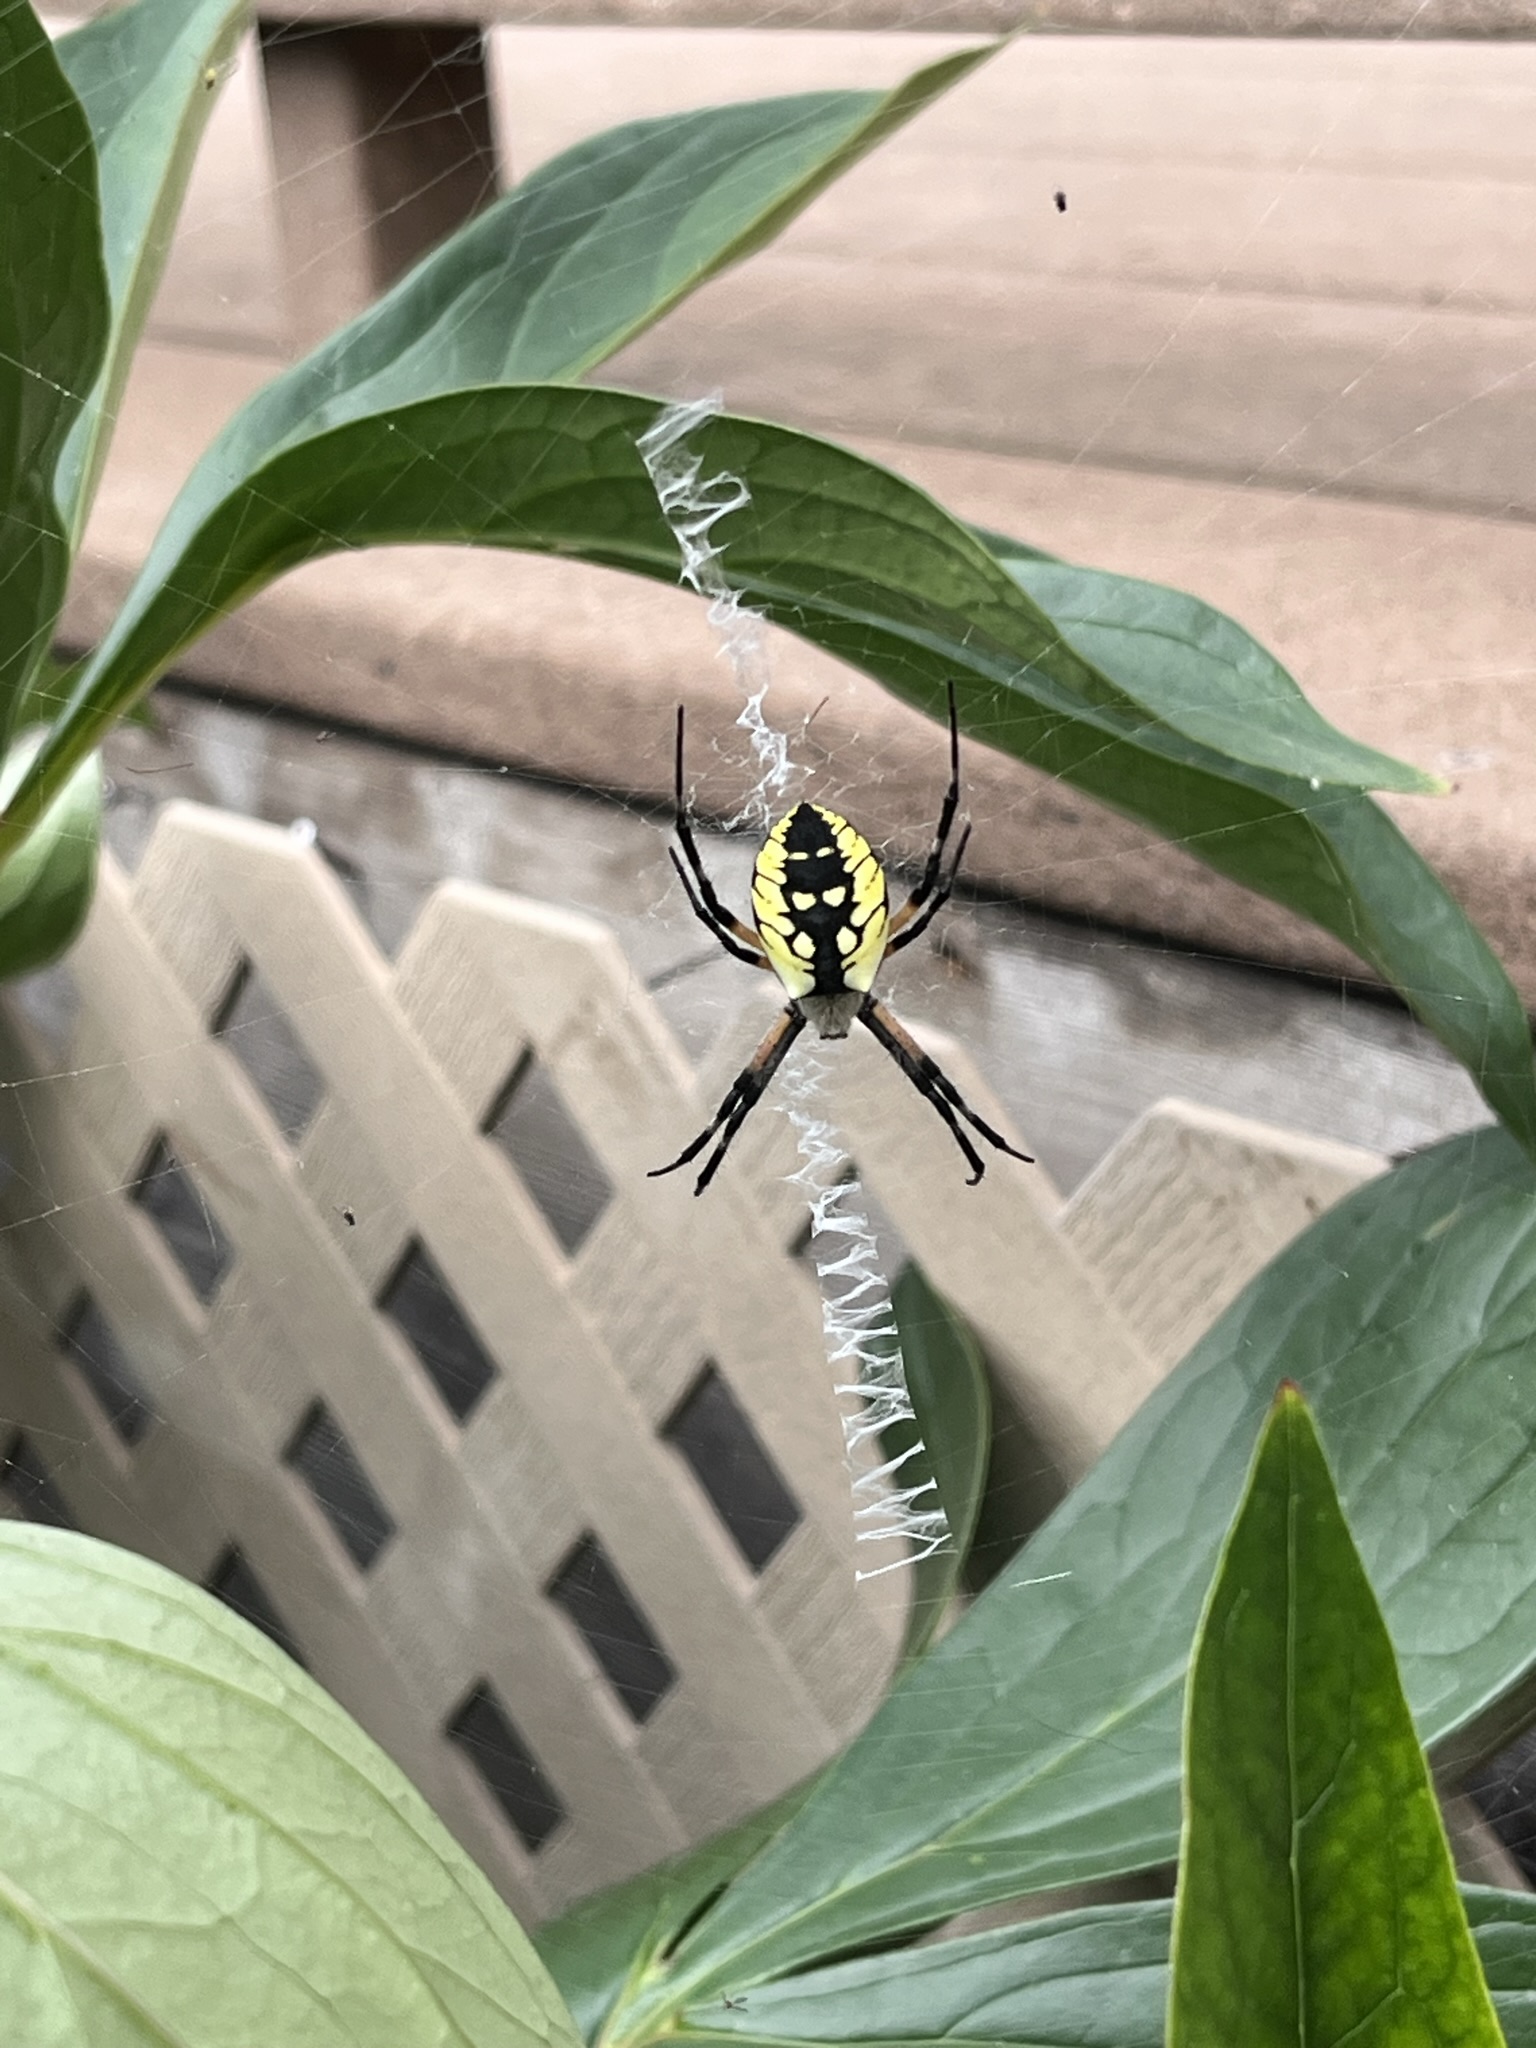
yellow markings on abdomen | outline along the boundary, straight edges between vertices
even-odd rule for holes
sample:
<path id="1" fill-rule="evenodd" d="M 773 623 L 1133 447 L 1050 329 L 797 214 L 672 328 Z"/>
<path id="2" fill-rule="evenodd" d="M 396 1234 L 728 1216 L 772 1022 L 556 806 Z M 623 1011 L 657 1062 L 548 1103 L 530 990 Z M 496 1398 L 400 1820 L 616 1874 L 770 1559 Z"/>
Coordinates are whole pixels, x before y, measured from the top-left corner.
<path id="1" fill-rule="evenodd" d="M 864 838 L 843 818 L 818 806 L 801 804 L 774 824 L 756 858 L 752 895 L 754 915 L 768 958 L 790 996 L 869 991 L 884 954 L 887 930 L 887 891 L 883 869 Z"/>

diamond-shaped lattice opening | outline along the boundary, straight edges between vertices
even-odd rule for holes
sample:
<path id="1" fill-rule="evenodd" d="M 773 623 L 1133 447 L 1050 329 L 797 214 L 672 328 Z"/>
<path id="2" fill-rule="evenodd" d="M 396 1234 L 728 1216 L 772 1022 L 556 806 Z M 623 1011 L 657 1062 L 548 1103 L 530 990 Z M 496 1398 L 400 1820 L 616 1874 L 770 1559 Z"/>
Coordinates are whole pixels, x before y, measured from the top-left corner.
<path id="1" fill-rule="evenodd" d="M 72 1360 L 119 1437 L 130 1447 L 141 1441 L 155 1415 L 133 1366 L 113 1330 L 89 1293 L 80 1293 L 58 1329 L 59 1348 Z"/>
<path id="2" fill-rule="evenodd" d="M 548 1586 L 548 1596 L 571 1620 L 632 1719 L 642 1724 L 675 1681 L 676 1672 L 595 1536 L 586 1534 L 578 1542 Z"/>
<path id="3" fill-rule="evenodd" d="M 436 1264 L 419 1241 L 412 1241 L 378 1299 L 380 1308 L 401 1330 L 455 1419 L 464 1422 L 497 1374 L 497 1367 L 484 1348 Z"/>
<path id="4" fill-rule="evenodd" d="M 224 1042 L 250 1078 L 284 1136 L 293 1143 L 308 1127 L 323 1092 L 323 1077 L 310 1058 L 288 1018 L 250 961 L 242 961 L 213 1021 L 211 1031 Z"/>
<path id="5" fill-rule="evenodd" d="M 566 1817 L 566 1809 L 543 1770 L 511 1722 L 488 1681 L 478 1683 L 448 1723 L 445 1731 L 476 1771 L 530 1853 L 540 1848 Z"/>
<path id="6" fill-rule="evenodd" d="M 197 1297 L 206 1304 L 211 1300 L 232 1260 L 233 1248 L 214 1214 L 162 1135 L 157 1138 L 133 1185 L 133 1200 L 150 1216 Z"/>
<path id="7" fill-rule="evenodd" d="M 760 1574 L 802 1518 L 799 1506 L 717 1368 L 709 1362 L 663 1427 L 662 1435 L 685 1459 L 747 1563 Z"/>
<path id="8" fill-rule="evenodd" d="M 509 1159 L 568 1257 L 577 1251 L 612 1200 L 613 1187 L 549 1075 L 531 1052 L 525 1052 L 494 1102 L 482 1128 Z"/>
<path id="9" fill-rule="evenodd" d="M 35 1445 L 24 1432 L 16 1431 L 0 1454 L 0 1489 L 26 1520 L 56 1528 L 73 1529 L 76 1525 L 57 1490 Z"/>
<path id="10" fill-rule="evenodd" d="M 394 1524 L 346 1436 L 323 1403 L 317 1402 L 304 1418 L 285 1455 L 285 1461 L 301 1479 L 359 1570 L 367 1570 L 394 1533 Z"/>
<path id="11" fill-rule="evenodd" d="M 237 1614 L 260 1630 L 300 1666 L 305 1662 L 290 1632 L 259 1579 L 238 1547 L 231 1544 L 224 1552 L 205 1581 L 206 1588 Z"/>

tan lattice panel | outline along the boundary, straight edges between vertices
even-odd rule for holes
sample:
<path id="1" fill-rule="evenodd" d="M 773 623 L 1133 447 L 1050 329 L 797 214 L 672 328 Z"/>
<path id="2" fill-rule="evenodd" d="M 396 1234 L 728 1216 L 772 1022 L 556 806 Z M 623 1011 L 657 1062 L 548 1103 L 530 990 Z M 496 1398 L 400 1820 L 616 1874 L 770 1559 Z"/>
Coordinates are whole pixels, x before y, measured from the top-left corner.
<path id="1" fill-rule="evenodd" d="M 806 1217 L 787 1122 L 760 1112 L 702 1202 L 686 1176 L 644 1177 L 698 1128 L 762 1023 L 752 1003 L 696 1078 L 609 934 L 589 920 L 464 884 L 440 888 L 393 966 L 382 958 L 321 856 L 286 832 L 189 806 L 169 807 L 131 883 L 110 862 L 71 968 L 81 999 L 75 1038 L 54 1070 L 5 1011 L 0 1137 L 12 1168 L 0 1237 L 0 1456 L 21 1437 L 30 1503 L 207 1581 L 237 1558 L 313 1670 L 393 1753 L 528 1919 L 646 1864 L 768 1799 L 831 1753 L 871 1711 L 892 1658 L 906 1589 L 899 1574 L 856 1588 L 848 1484 L 813 1278 L 794 1250 Z M 1066 1476 L 1083 1467 L 1170 1363 L 1171 1343 L 1372 1161 L 1171 1110 L 1137 1128 L 1065 1215 L 1042 1173 L 1003 1161 L 972 1191 L 947 1133 L 870 1040 L 830 1050 L 819 1106 L 838 1121 L 869 1189 L 912 1252 L 973 1320 L 1006 1387 Z M 710 1368 L 793 1501 L 765 1555 L 752 1555 L 667 1434 Z M 577 1232 L 549 1215 L 488 1128 L 516 1077 L 533 1073 L 563 1106 L 606 1192 Z M 219 1022 L 250 972 L 295 1033 L 320 1094 L 299 1135 L 287 1138 Z M 615 1574 L 660 1664 L 641 1708 L 555 1594 L 574 1555 Z M 447 1730 L 488 1687 L 553 1814 L 501 1802 Z M 428 1370 L 399 1309 L 404 1274 L 429 1271 L 460 1348 Z M 115 1426 L 79 1354 L 102 1352 L 104 1326 L 129 1362 L 154 1420 Z M 191 1207 L 173 1244 L 136 1185 L 156 1145 L 174 1153 Z M 1003 1116 L 956 1047 L 941 1056 L 987 1115 Z M 221 1272 L 186 1263 L 186 1234 L 210 1244 L 223 1243 Z"/>

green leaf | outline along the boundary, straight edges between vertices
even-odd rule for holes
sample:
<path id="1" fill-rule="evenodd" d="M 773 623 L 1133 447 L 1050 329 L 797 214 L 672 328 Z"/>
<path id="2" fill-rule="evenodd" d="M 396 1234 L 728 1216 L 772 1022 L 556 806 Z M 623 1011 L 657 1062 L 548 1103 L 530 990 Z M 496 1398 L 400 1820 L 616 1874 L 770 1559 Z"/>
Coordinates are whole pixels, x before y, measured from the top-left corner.
<path id="1" fill-rule="evenodd" d="M 99 756 L 91 755 L 76 769 L 57 798 L 0 873 L 0 979 L 10 979 L 49 963 L 69 947 L 85 921 L 94 889 L 101 828 L 102 794 Z M 0 802 L 4 801 L 35 754 L 44 734 L 35 726 L 15 741 L 0 771 Z"/>
<path id="2" fill-rule="evenodd" d="M 903 2044 L 958 2041 L 984 2048 L 1163 2048 L 1167 1994 L 1170 1906 L 1161 1900 L 1144 1905 L 1098 1907 L 852 1960 L 735 1993 L 687 2008 L 680 2033 L 689 2042 L 713 2035 L 737 2048 L 772 2042 Z"/>
<path id="3" fill-rule="evenodd" d="M 1183 1835 L 1173 1937 L 1167 2048 L 1327 2048 L 1343 2040 L 1368 2048 L 1423 2042 L 1427 2048 L 1505 2048 L 1468 1929 L 1430 1775 L 1400 1682 L 1390 1637 L 1341 1510 L 1311 1416 L 1297 1389 L 1284 1386 L 1260 1437 L 1245 1493 L 1221 1554 L 1196 1638 L 1186 1703 Z"/>
<path id="4" fill-rule="evenodd" d="M 1536 1896 L 1480 1886 L 1462 1886 L 1461 1894 L 1485 1978 L 1489 1985 L 1507 2048 L 1536 2048 Z"/>
<path id="5" fill-rule="evenodd" d="M 1358 792 L 1309 784 L 1231 760 L 1179 732 L 1079 655 L 993 556 L 920 491 L 851 453 L 782 428 L 716 417 L 691 440 L 707 475 L 726 471 L 750 479 L 753 503 L 715 526 L 737 589 L 771 618 L 933 711 L 953 678 L 966 730 L 1167 833 L 1220 871 L 1316 920 L 1380 968 L 1467 1069 L 1524 1146 L 1536 1153 L 1536 1079 L 1525 1012 L 1486 944 L 1386 817 Z M 656 417 L 653 403 L 624 393 L 540 386 L 472 390 L 336 425 L 257 460 L 239 419 L 178 499 L 118 620 L 77 684 L 70 708 L 0 831 L 0 845 L 23 829 L 51 782 L 143 693 L 176 653 L 218 616 L 288 567 L 343 548 L 429 539 L 523 548 L 605 564 L 675 583 L 678 553 L 634 444 Z"/>
<path id="6" fill-rule="evenodd" d="M 1397 1644 L 1421 1739 L 1437 1742 L 1480 1718 L 1531 1669 L 1536 1643 L 1536 1169 L 1501 1132 L 1481 1131 L 1424 1152 L 1340 1202 L 1260 1275 L 1130 1422 L 1095 1468 L 961 1620 L 910 1672 L 789 1824 L 680 1942 L 664 1973 L 637 1991 L 610 2024 L 613 2040 L 647 2039 L 677 2008 L 1020 1894 L 1157 1866 L 1177 1851 L 1180 1701 L 1195 1622 L 1259 1427 L 1279 1378 L 1298 1379 L 1330 1437 L 1342 1496 Z"/>
<path id="7" fill-rule="evenodd" d="M 1289 777 L 1352 788 L 1444 794 L 1445 782 L 1341 734 L 1311 705 L 1287 670 L 1233 619 L 1187 593 L 1149 582 L 1050 560 L 993 535 L 988 543 L 1018 584 L 1063 631 L 1075 648 L 1171 727 L 1228 758 Z"/>
<path id="8" fill-rule="evenodd" d="M 535 1931 L 535 1944 L 586 2041 L 593 2041 L 628 1981 L 638 1980 L 672 1947 L 680 1930 L 750 1862 L 802 1805 L 815 1782 L 813 1777 L 721 1834 L 639 1876 L 595 1894 Z"/>
<path id="9" fill-rule="evenodd" d="M 681 2033 L 691 2043 L 709 2037 L 743 2048 L 759 2042 L 904 2044 L 964 2042 L 971 2048 L 1164 2048 L 1171 1907 L 1161 1901 L 1095 1907 L 838 1964 L 744 1992 L 728 2007 L 720 2000 L 688 2009 Z M 1536 1896 L 1466 1885 L 1460 1893 L 1508 2048 L 1536 2048 Z"/>
<path id="10" fill-rule="evenodd" d="M 101 253 L 96 164 L 89 125 L 28 0 L 0 0 L 0 506 L 0 747 L 14 731 L 15 707 L 37 662 L 47 652 L 64 593 L 71 555 L 54 490 L 55 471 L 65 442 L 98 373 L 107 331 L 107 292 Z"/>
<path id="11" fill-rule="evenodd" d="M 986 1481 L 991 1445 L 991 1398 L 984 1360 L 972 1334 L 956 1310 L 932 1288 L 916 1264 L 907 1263 L 893 1288 L 893 1302 L 915 1424 L 894 1424 L 882 1434 L 885 1457 L 898 1457 L 921 1439 L 924 1455 L 903 1466 L 900 1484 L 917 1485 L 925 1473 L 932 1478 L 949 1525 L 950 1539 L 940 1551 L 916 1558 L 909 1570 L 911 1601 L 899 1662 L 906 1664 L 923 1655 L 941 1624 L 959 1587 L 974 1536 Z"/>
<path id="12" fill-rule="evenodd" d="M 993 53 L 991 44 L 966 50 L 920 70 L 889 92 L 826 92 L 746 103 L 627 124 L 589 139 L 549 162 L 415 266 L 387 295 L 254 396 L 213 443 L 180 495 L 170 524 L 183 536 L 277 451 L 438 396 L 543 380 L 572 381 L 631 340 L 702 283 L 763 245 L 835 179 Z M 423 508 L 413 523 L 425 539 L 436 529 L 434 514 Z"/>
<path id="13" fill-rule="evenodd" d="M 101 231 L 110 299 L 110 323 L 104 364 L 63 452 L 57 484 L 60 508 L 74 548 L 79 544 L 136 342 L 158 282 L 197 146 L 214 101 L 223 67 L 232 53 L 248 14 L 247 0 L 135 0 L 133 4 L 105 13 L 59 39 L 56 55 L 88 118 L 100 164 Z"/>
<path id="14" fill-rule="evenodd" d="M 248 2048 L 255 2041 L 305 2048 L 575 2048 L 569 2015 L 511 1915 L 401 1774 L 327 1695 L 268 1641 L 201 1591 L 151 1563 L 68 1532 L 0 1522 L 0 1981 L 5 1987 L 5 2038 L 34 2048 Z"/>
<path id="15" fill-rule="evenodd" d="M 1311 916 L 1397 988 L 1423 1022 L 1465 1063 L 1492 1105 L 1529 1149 L 1530 1032 L 1524 1006 L 1480 932 L 1393 822 L 1363 795 L 1340 788 L 1321 801 L 1301 795 L 1301 778 L 1347 782 L 1352 761 L 1364 786 L 1429 791 L 1442 786 L 1415 770 L 1400 770 L 1397 780 L 1375 773 L 1372 763 L 1398 764 L 1337 734 L 1308 704 L 1287 672 L 1234 621 L 1184 592 L 1051 561 L 991 534 L 987 544 L 1074 647 L 1142 703 L 1192 738 L 1260 768 L 1286 773 L 1299 818 L 1271 821 L 1251 845 L 1260 867 L 1241 857 L 1223 870 Z M 1265 861 L 1278 873 L 1306 865 L 1293 895 L 1264 884 Z M 1102 800 L 1129 809 L 1101 787 Z M 1194 836 L 1189 849 L 1210 858 Z"/>

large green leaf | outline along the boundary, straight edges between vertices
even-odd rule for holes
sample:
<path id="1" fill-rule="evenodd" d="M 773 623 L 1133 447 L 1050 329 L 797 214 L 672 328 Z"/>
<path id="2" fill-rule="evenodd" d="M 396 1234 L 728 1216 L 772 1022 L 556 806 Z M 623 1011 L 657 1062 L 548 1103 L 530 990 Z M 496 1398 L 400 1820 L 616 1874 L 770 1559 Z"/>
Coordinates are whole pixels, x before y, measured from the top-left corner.
<path id="1" fill-rule="evenodd" d="M 681 1941 L 664 1973 L 635 1991 L 611 2023 L 614 2039 L 648 2039 L 678 2008 L 1017 1894 L 1164 1864 L 1177 1846 L 1180 1707 L 1187 1654 L 1216 1553 L 1241 1487 L 1250 1448 L 1280 1378 L 1298 1379 L 1319 1416 L 1349 1515 L 1394 1635 L 1422 1739 L 1439 1740 L 1479 1718 L 1527 1672 L 1536 1653 L 1536 1170 L 1501 1132 L 1482 1131 L 1422 1153 L 1340 1203 L 1259 1276 L 1129 1424 L 1096 1467 L 952 1631 L 912 1670 L 795 1816 Z"/>
<path id="2" fill-rule="evenodd" d="M 592 2041 L 628 1982 L 640 1980 L 669 1951 L 681 1929 L 738 1874 L 793 1815 L 808 1795 L 815 1778 L 800 1784 L 757 1813 L 698 1846 L 579 1904 L 535 1931 L 535 1945 L 569 2007 L 584 2040 Z"/>
<path id="3" fill-rule="evenodd" d="M 1375 755 L 1334 732 L 1309 705 L 1283 667 L 1232 619 L 1184 592 L 1050 560 L 992 534 L 987 540 L 1016 582 L 1050 615 L 1077 650 L 1136 698 L 1191 737 L 1276 776 L 1267 786 L 1287 792 L 1294 816 L 1270 821 L 1253 847 L 1262 865 L 1211 863 L 1306 913 L 1374 968 L 1471 1071 L 1490 1102 L 1529 1148 L 1530 1031 L 1523 1004 L 1480 932 L 1385 812 L 1356 790 L 1316 791 L 1310 778 L 1331 779 L 1317 763 L 1331 757 L 1343 783 L 1352 757 Z M 1302 869 L 1294 895 L 1264 886 L 1262 862 Z M 1361 785 L 1409 790 L 1411 784 L 1365 773 Z M 1196 830 L 1188 838 L 1189 849 L 1211 860 Z M 1423 776 L 1420 789 L 1439 787 Z M 1111 790 L 1095 792 L 1115 804 Z"/>
<path id="4" fill-rule="evenodd" d="M 1163 2048 L 1167 1998 L 1170 1906 L 1159 1900 L 1145 1906 L 1092 1908 L 1019 1925 L 860 1958 L 774 1982 L 691 2006 L 684 2013 L 681 2037 L 693 2045 L 712 2038 L 743 2048 L 759 2043 L 896 2044 L 955 2041 L 981 2048 Z"/>
<path id="5" fill-rule="evenodd" d="M 918 2043 L 961 2042 L 972 2048 L 1164 2048 L 1171 1907 L 1160 1901 L 1097 1907 L 827 1967 L 688 2009 L 680 2036 L 696 2044 L 710 2038 L 742 2048 L 761 2043 L 870 2044 L 870 2048 L 915 2048 Z M 1460 1892 L 1508 2048 L 1536 2048 L 1536 1896 L 1468 1886 Z M 1229 2048 L 1238 2048 L 1248 2036 L 1230 2036 Z"/>
<path id="6" fill-rule="evenodd" d="M 1446 2048 L 1505 2048 L 1467 1925 L 1430 1775 L 1400 1683 L 1392 1643 L 1344 1519 L 1307 1406 L 1295 1388 L 1284 1387 L 1263 1430 L 1244 1496 L 1222 1551 L 1196 1639 L 1187 1691 L 1183 1828 L 1172 1949 L 1167 2048 L 1328 2048 L 1344 2040 L 1365 2048 L 1420 2042 Z"/>
<path id="7" fill-rule="evenodd" d="M 1280 775 L 1215 753 L 1084 659 L 976 538 L 905 481 L 833 445 L 769 425 L 716 417 L 693 440 L 705 470 L 750 478 L 753 503 L 717 526 L 737 588 L 769 616 L 932 710 L 953 678 L 966 730 L 1158 828 L 1223 872 L 1313 918 L 1377 965 L 1460 1060 L 1525 1146 L 1536 1151 L 1536 1090 L 1527 1020 L 1506 978 L 1473 927 L 1383 814 L 1357 791 Z M 288 567 L 341 548 L 428 538 L 558 553 L 676 582 L 678 553 L 635 445 L 655 417 L 651 402 L 622 393 L 534 385 L 466 391 L 311 432 L 258 462 L 239 421 L 199 468 L 174 508 L 120 617 L 77 683 L 69 708 L 0 835 L 22 831 L 49 786 L 212 620 Z"/>
<path id="8" fill-rule="evenodd" d="M 74 546 L 79 544 L 131 358 L 159 277 L 194 156 L 227 61 L 248 15 L 248 0 L 133 0 L 133 4 L 102 14 L 61 38 L 56 48 L 59 63 L 82 104 L 94 136 L 100 167 L 101 231 L 110 297 L 110 327 L 104 365 L 63 451 L 57 482 L 60 510 Z"/>
<path id="9" fill-rule="evenodd" d="M 0 872 L 0 981 L 26 973 L 57 958 L 76 937 L 88 912 L 94 888 L 101 827 L 102 793 L 99 757 L 89 756 L 82 762 L 14 856 Z M 17 740 L 0 770 L 1 803 L 37 750 L 43 735 L 35 726 Z"/>
<path id="10" fill-rule="evenodd" d="M 989 534 L 985 541 L 1016 580 L 1065 633 L 1075 648 L 1170 725 L 1228 758 L 1289 777 L 1411 793 L 1445 793 L 1443 782 L 1341 734 L 1313 707 L 1284 666 L 1232 618 L 1188 593 L 1142 580 L 1064 563 Z"/>
<path id="11" fill-rule="evenodd" d="M 924 1450 L 902 1467 L 900 1485 L 918 1484 L 923 1473 L 931 1477 L 949 1526 L 949 1540 L 941 1550 L 915 1558 L 910 1567 L 910 1605 L 900 1660 L 912 1662 L 928 1648 L 957 1594 L 975 1533 L 987 1476 L 991 1446 L 991 1398 L 985 1363 L 973 1335 L 956 1310 L 933 1289 L 917 1265 L 908 1262 L 896 1281 L 892 1296 L 915 1423 L 890 1425 L 882 1437 L 886 1457 L 903 1456 L 920 1439 Z"/>
<path id="12" fill-rule="evenodd" d="M 848 168 L 993 53 L 983 44 L 924 67 L 890 92 L 826 92 L 751 102 L 637 122 L 599 134 L 552 160 L 421 261 L 386 296 L 253 396 L 208 450 L 178 500 L 170 524 L 183 537 L 279 450 L 431 398 L 513 384 L 573 380 L 627 343 L 710 277 L 759 248 Z M 432 538 L 453 511 L 432 512 L 425 501 L 414 522 L 419 538 Z"/>
<path id="13" fill-rule="evenodd" d="M 1508 2048 L 1536 2048 L 1536 1896 L 1479 1886 L 1462 1886 L 1462 1900 Z"/>
<path id="14" fill-rule="evenodd" d="M 0 748 L 14 730 L 14 708 L 36 664 L 47 651 L 66 587 L 70 550 L 55 494 L 55 471 L 67 437 L 97 376 L 107 333 L 107 299 L 97 199 L 97 168 L 89 125 L 28 0 L 0 0 L 0 509 Z"/>
<path id="15" fill-rule="evenodd" d="M 511 1915 L 405 1779 L 332 1700 L 263 1637 L 199 1590 L 152 1564 L 75 1534 L 0 1521 L 0 1982 L 4 1987 L 4 2039 L 23 2048 L 252 2048 L 256 2042 L 300 2048 L 575 2048 L 569 2014 Z"/>

